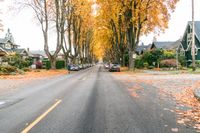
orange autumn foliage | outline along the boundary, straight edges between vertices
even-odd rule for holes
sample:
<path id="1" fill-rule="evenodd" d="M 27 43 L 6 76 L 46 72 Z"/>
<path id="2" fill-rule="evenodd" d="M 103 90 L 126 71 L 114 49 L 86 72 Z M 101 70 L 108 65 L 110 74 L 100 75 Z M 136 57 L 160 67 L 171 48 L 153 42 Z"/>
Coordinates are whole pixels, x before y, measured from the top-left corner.
<path id="1" fill-rule="evenodd" d="M 105 0 L 96 0 L 96 4 L 100 7 L 96 10 L 98 11 L 96 18 L 96 21 L 94 29 L 95 29 L 94 44 L 99 52 L 96 51 L 98 56 L 107 56 L 108 49 L 113 49 L 112 46 L 113 41 L 116 41 L 113 43 L 118 43 L 123 36 L 120 34 L 124 33 L 126 35 L 122 41 L 123 45 L 127 45 L 129 51 L 134 51 L 138 44 L 141 35 L 148 34 L 152 32 L 159 33 L 164 31 L 168 26 L 168 22 L 170 19 L 170 13 L 174 11 L 176 3 L 180 0 Z M 115 24 L 117 31 L 114 30 L 111 25 L 111 20 Z M 114 38 L 113 32 L 117 32 Z M 129 34 L 130 30 L 134 33 Z M 109 52 L 110 55 L 113 52 Z"/>

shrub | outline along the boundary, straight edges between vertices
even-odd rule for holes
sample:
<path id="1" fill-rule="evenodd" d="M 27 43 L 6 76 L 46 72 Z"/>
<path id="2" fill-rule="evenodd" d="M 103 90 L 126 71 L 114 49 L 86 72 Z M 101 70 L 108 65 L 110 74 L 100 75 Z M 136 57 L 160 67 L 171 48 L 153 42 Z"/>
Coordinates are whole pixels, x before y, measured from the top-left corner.
<path id="1" fill-rule="evenodd" d="M 65 61 L 63 60 L 59 60 L 57 61 L 56 62 L 56 69 L 60 69 L 65 68 Z"/>
<path id="2" fill-rule="evenodd" d="M 200 67 L 200 60 L 196 60 L 195 63 L 196 63 L 196 67 Z"/>
<path id="3" fill-rule="evenodd" d="M 177 54 L 173 51 L 167 51 L 165 50 L 163 54 L 163 59 L 175 59 L 176 55 Z"/>
<path id="4" fill-rule="evenodd" d="M 8 65 L 9 66 L 0 66 L 0 70 L 1 74 L 5 74 L 16 73 L 17 71 L 17 67 Z"/>
<path id="5" fill-rule="evenodd" d="M 155 66 L 149 66 L 146 68 L 151 69 L 155 68 L 153 67 Z"/>
<path id="6" fill-rule="evenodd" d="M 161 67 L 176 67 L 177 66 L 177 62 L 176 59 L 165 59 L 167 60 L 162 60 L 160 63 Z"/>
<path id="7" fill-rule="evenodd" d="M 159 62 L 163 57 L 163 50 L 159 49 L 154 50 L 150 51 L 144 53 L 142 57 L 142 59 L 143 61 L 149 63 L 147 64 L 152 66 L 153 64 L 154 66 L 153 62 L 158 63 L 159 63 Z"/>
<path id="8" fill-rule="evenodd" d="M 149 64 L 148 62 L 144 62 L 143 64 L 145 68 L 148 68 Z"/>
<path id="9" fill-rule="evenodd" d="M 18 73 L 23 75 L 24 74 L 26 73 L 22 70 L 20 69 L 19 68 Z"/>
<path id="10" fill-rule="evenodd" d="M 179 62 L 180 62 L 181 66 L 186 66 L 186 59 L 184 55 L 180 55 L 178 58 Z"/>
<path id="11" fill-rule="evenodd" d="M 141 58 L 137 58 L 135 61 L 135 67 L 138 68 L 143 68 L 144 67 L 143 63 L 144 63 L 142 59 Z"/>
<path id="12" fill-rule="evenodd" d="M 30 72 L 32 70 L 29 68 L 23 68 L 22 70 L 25 72 Z"/>
<path id="13" fill-rule="evenodd" d="M 11 55 L 7 55 L 4 59 L 4 61 L 7 61 L 9 65 L 14 66 L 20 69 L 25 67 L 29 67 L 31 64 L 31 58 L 24 59 L 18 54 L 15 54 Z"/>
<path id="14" fill-rule="evenodd" d="M 42 63 L 46 70 L 47 68 L 49 70 L 51 68 L 51 64 L 50 61 L 46 60 L 43 60 Z"/>
<path id="15" fill-rule="evenodd" d="M 60 69 L 65 68 L 65 61 L 63 60 L 59 60 L 57 61 L 56 62 L 56 69 Z M 44 64 L 45 68 L 46 69 L 50 69 L 51 67 L 51 62 L 47 60 L 43 60 L 42 63 Z"/>

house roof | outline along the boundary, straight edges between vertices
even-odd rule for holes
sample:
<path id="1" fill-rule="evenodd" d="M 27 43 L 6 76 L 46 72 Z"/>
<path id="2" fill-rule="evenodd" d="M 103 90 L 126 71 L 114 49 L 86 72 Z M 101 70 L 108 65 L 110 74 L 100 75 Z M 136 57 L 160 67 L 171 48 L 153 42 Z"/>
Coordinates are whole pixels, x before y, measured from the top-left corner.
<path id="1" fill-rule="evenodd" d="M 19 48 L 19 45 L 18 45 L 13 42 L 10 41 L 12 40 L 10 40 L 6 38 L 0 38 L 0 46 L 7 43 L 8 42 L 11 42 L 12 44 L 14 46 L 18 46 Z M 5 50 L 7 50 L 6 48 Z"/>
<path id="2" fill-rule="evenodd" d="M 14 51 L 20 54 L 21 53 L 27 50 L 23 48 L 21 49 L 14 49 Z"/>
<path id="3" fill-rule="evenodd" d="M 200 21 L 195 21 L 194 25 L 195 23 L 195 32 L 196 36 L 200 42 Z M 191 28 L 192 26 L 192 21 L 189 21 L 188 24 Z"/>
<path id="4" fill-rule="evenodd" d="M 157 49 L 173 50 L 178 48 L 181 43 L 181 39 L 178 40 L 174 42 L 170 41 L 166 42 L 162 41 L 164 42 L 153 42 L 153 43 Z"/>
<path id="5" fill-rule="evenodd" d="M 0 44 L 4 44 L 8 42 L 8 39 L 4 38 L 0 38 Z"/>
<path id="6" fill-rule="evenodd" d="M 2 51 L 6 53 L 6 50 L 4 49 L 0 46 L 0 51 Z"/>
<path id="7" fill-rule="evenodd" d="M 45 52 L 45 51 L 40 50 L 37 50 L 33 51 L 29 51 L 29 54 L 33 57 L 37 57 L 42 56 L 46 58 L 47 58 L 47 56 Z"/>
<path id="8" fill-rule="evenodd" d="M 150 45 L 141 45 L 136 48 L 136 52 L 139 54 L 143 53 L 142 52 L 143 50 L 143 52 L 148 50 L 150 47 Z"/>
<path id="9" fill-rule="evenodd" d="M 175 42 L 153 42 L 153 43 L 157 49 L 164 49 L 169 48 L 167 47 L 171 45 Z"/>

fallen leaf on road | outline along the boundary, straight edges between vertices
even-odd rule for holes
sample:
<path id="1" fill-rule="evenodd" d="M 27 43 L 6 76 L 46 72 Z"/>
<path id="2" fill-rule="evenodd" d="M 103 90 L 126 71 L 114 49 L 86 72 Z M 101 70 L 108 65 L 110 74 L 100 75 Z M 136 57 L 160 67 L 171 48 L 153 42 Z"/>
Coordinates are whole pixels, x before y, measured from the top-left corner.
<path id="1" fill-rule="evenodd" d="M 200 124 L 195 124 L 194 128 L 198 129 L 200 132 Z"/>
<path id="2" fill-rule="evenodd" d="M 136 98 L 139 98 L 138 94 L 136 92 L 132 92 L 131 95 L 132 96 Z"/>
<path id="3" fill-rule="evenodd" d="M 178 132 L 179 131 L 178 128 L 171 128 L 171 131 L 174 132 Z"/>
<path id="4" fill-rule="evenodd" d="M 184 119 L 180 119 L 182 120 L 178 120 L 177 123 L 180 124 L 184 124 Z"/>

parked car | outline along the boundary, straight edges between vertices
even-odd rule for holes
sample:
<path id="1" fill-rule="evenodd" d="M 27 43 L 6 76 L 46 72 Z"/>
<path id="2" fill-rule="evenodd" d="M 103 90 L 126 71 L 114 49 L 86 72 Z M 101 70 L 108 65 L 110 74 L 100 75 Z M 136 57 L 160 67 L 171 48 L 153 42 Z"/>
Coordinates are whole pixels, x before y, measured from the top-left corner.
<path id="1" fill-rule="evenodd" d="M 79 65 L 78 65 L 80 69 L 83 69 L 83 65 L 81 64 Z"/>
<path id="2" fill-rule="evenodd" d="M 69 70 L 74 71 L 79 71 L 80 69 L 78 65 L 73 64 L 69 66 Z"/>
<path id="3" fill-rule="evenodd" d="M 120 65 L 117 63 L 113 63 L 110 68 L 109 71 L 112 72 L 120 72 Z"/>
<path id="4" fill-rule="evenodd" d="M 109 69 L 110 67 L 110 65 L 108 64 L 106 64 L 104 65 L 105 69 Z"/>

